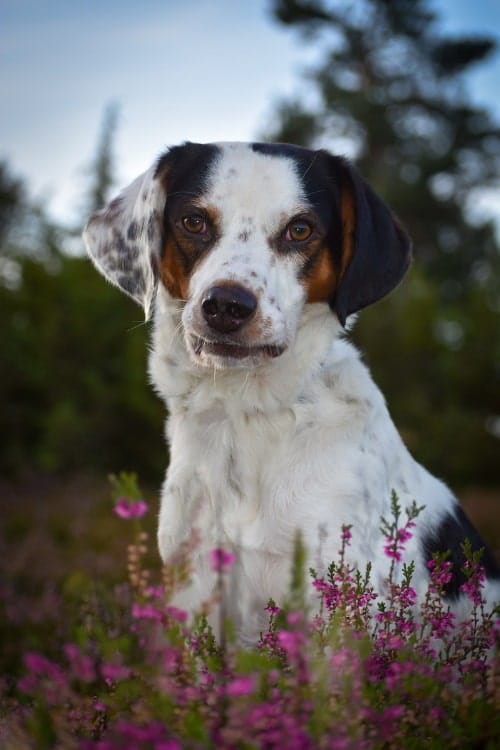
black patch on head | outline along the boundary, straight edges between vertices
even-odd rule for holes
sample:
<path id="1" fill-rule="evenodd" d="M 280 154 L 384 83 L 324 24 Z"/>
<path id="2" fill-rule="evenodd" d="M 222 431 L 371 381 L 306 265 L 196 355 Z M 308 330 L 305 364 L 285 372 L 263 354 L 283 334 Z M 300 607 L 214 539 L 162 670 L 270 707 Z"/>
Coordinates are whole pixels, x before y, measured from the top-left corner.
<path id="1" fill-rule="evenodd" d="M 448 559 L 453 565 L 453 578 L 445 588 L 446 598 L 455 599 L 460 595 L 460 587 L 466 580 L 462 570 L 465 560 L 461 547 L 467 538 L 470 542 L 473 551 L 484 549 L 481 558 L 481 563 L 488 579 L 500 579 L 500 569 L 492 553 L 488 549 L 460 506 L 456 505 L 454 511 L 445 515 L 438 528 L 423 539 L 423 551 L 426 562 L 432 559 L 432 554 L 450 552 Z"/>
<path id="2" fill-rule="evenodd" d="M 324 151 L 315 151 L 302 147 L 290 144 L 278 143 L 251 143 L 252 151 L 266 155 L 291 159 L 295 162 L 298 176 L 304 188 L 305 197 L 318 216 L 328 235 L 327 239 L 331 248 L 340 249 L 338 240 L 341 236 L 340 193 L 340 186 L 336 181 L 330 167 L 331 155 Z"/>
<path id="3" fill-rule="evenodd" d="M 243 230 L 238 236 L 238 240 L 240 240 L 242 242 L 247 242 L 250 236 L 250 232 L 246 230 Z"/>
<path id="4" fill-rule="evenodd" d="M 181 145 L 170 148 L 158 161 L 155 172 L 155 178 L 165 179 L 165 186 L 167 194 L 167 201 L 179 194 L 186 196 L 198 197 L 207 189 L 206 181 L 209 169 L 215 159 L 220 154 L 220 150 L 215 144 L 200 144 L 188 142 Z"/>
<path id="5" fill-rule="evenodd" d="M 187 142 L 181 145 L 170 148 L 159 160 L 156 166 L 155 177 L 162 180 L 167 196 L 164 214 L 163 227 L 164 234 L 162 248 L 165 246 L 166 233 L 169 225 L 169 215 L 177 203 L 188 199 L 195 200 L 207 190 L 207 182 L 210 168 L 215 160 L 220 154 L 220 150 L 215 144 L 202 144 Z"/>

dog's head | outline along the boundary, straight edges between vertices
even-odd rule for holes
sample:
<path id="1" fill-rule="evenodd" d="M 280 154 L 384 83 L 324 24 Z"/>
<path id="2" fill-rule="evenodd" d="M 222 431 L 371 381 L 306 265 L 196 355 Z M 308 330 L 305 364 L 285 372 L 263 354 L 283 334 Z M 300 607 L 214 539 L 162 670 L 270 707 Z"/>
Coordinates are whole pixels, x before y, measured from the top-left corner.
<path id="1" fill-rule="evenodd" d="M 90 254 L 101 273 L 144 306 L 147 317 L 159 283 L 181 304 L 185 342 L 191 356 L 198 364 L 221 368 L 255 365 L 281 354 L 292 343 L 305 304 L 328 303 L 343 326 L 348 316 L 384 296 L 396 286 L 408 268 L 411 242 L 388 208 L 344 158 L 287 144 L 186 144 L 170 149 L 154 166 L 126 188 L 120 196 L 90 218 L 84 236 Z"/>

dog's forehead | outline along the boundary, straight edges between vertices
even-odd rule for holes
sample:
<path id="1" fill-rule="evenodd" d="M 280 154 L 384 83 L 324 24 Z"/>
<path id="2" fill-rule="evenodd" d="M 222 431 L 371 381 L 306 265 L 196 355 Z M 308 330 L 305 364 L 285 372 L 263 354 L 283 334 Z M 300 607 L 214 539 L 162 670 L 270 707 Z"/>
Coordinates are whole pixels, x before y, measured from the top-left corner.
<path id="1" fill-rule="evenodd" d="M 223 221 L 228 221 L 230 217 L 244 216 L 259 220 L 270 228 L 279 221 L 312 206 L 321 211 L 321 204 L 330 205 L 330 185 L 324 169 L 322 153 L 287 144 L 224 142 L 205 144 L 188 143 L 169 149 L 165 157 L 166 191 L 169 196 L 193 196 L 218 211 Z M 157 171 L 161 172 L 163 162 L 161 159 Z"/>
<path id="2" fill-rule="evenodd" d="M 220 154 L 210 171 L 207 189 L 204 198 L 219 211 L 223 220 L 228 221 L 238 216 L 247 216 L 266 223 L 283 215 L 288 216 L 307 207 L 307 199 L 296 161 L 290 156 L 283 154 L 264 154 L 254 148 L 251 144 L 226 143 L 218 145 Z"/>

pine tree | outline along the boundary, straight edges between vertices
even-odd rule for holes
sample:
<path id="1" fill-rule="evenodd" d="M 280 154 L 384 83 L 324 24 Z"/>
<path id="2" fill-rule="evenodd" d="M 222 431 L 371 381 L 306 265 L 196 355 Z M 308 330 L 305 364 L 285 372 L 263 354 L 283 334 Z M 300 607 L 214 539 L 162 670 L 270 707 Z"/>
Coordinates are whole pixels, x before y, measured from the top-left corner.
<path id="1" fill-rule="evenodd" d="M 114 184 L 115 178 L 113 148 L 119 116 L 119 107 L 114 101 L 107 105 L 104 114 L 96 154 L 90 168 L 91 184 L 88 194 L 87 205 L 85 209 L 86 216 L 98 209 L 102 208 L 110 197 L 110 191 Z"/>

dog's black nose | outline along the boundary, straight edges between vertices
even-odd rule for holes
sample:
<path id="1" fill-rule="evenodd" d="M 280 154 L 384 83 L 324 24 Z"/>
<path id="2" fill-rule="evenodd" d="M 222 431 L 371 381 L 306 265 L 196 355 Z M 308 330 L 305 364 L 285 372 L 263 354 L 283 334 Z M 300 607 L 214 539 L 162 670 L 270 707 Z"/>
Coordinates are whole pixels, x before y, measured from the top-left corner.
<path id="1" fill-rule="evenodd" d="M 214 286 L 207 290 L 201 305 L 204 318 L 210 327 L 222 333 L 228 333 L 236 331 L 252 318 L 257 308 L 257 299 L 252 293 L 242 287 L 234 285 L 235 286 Z"/>

